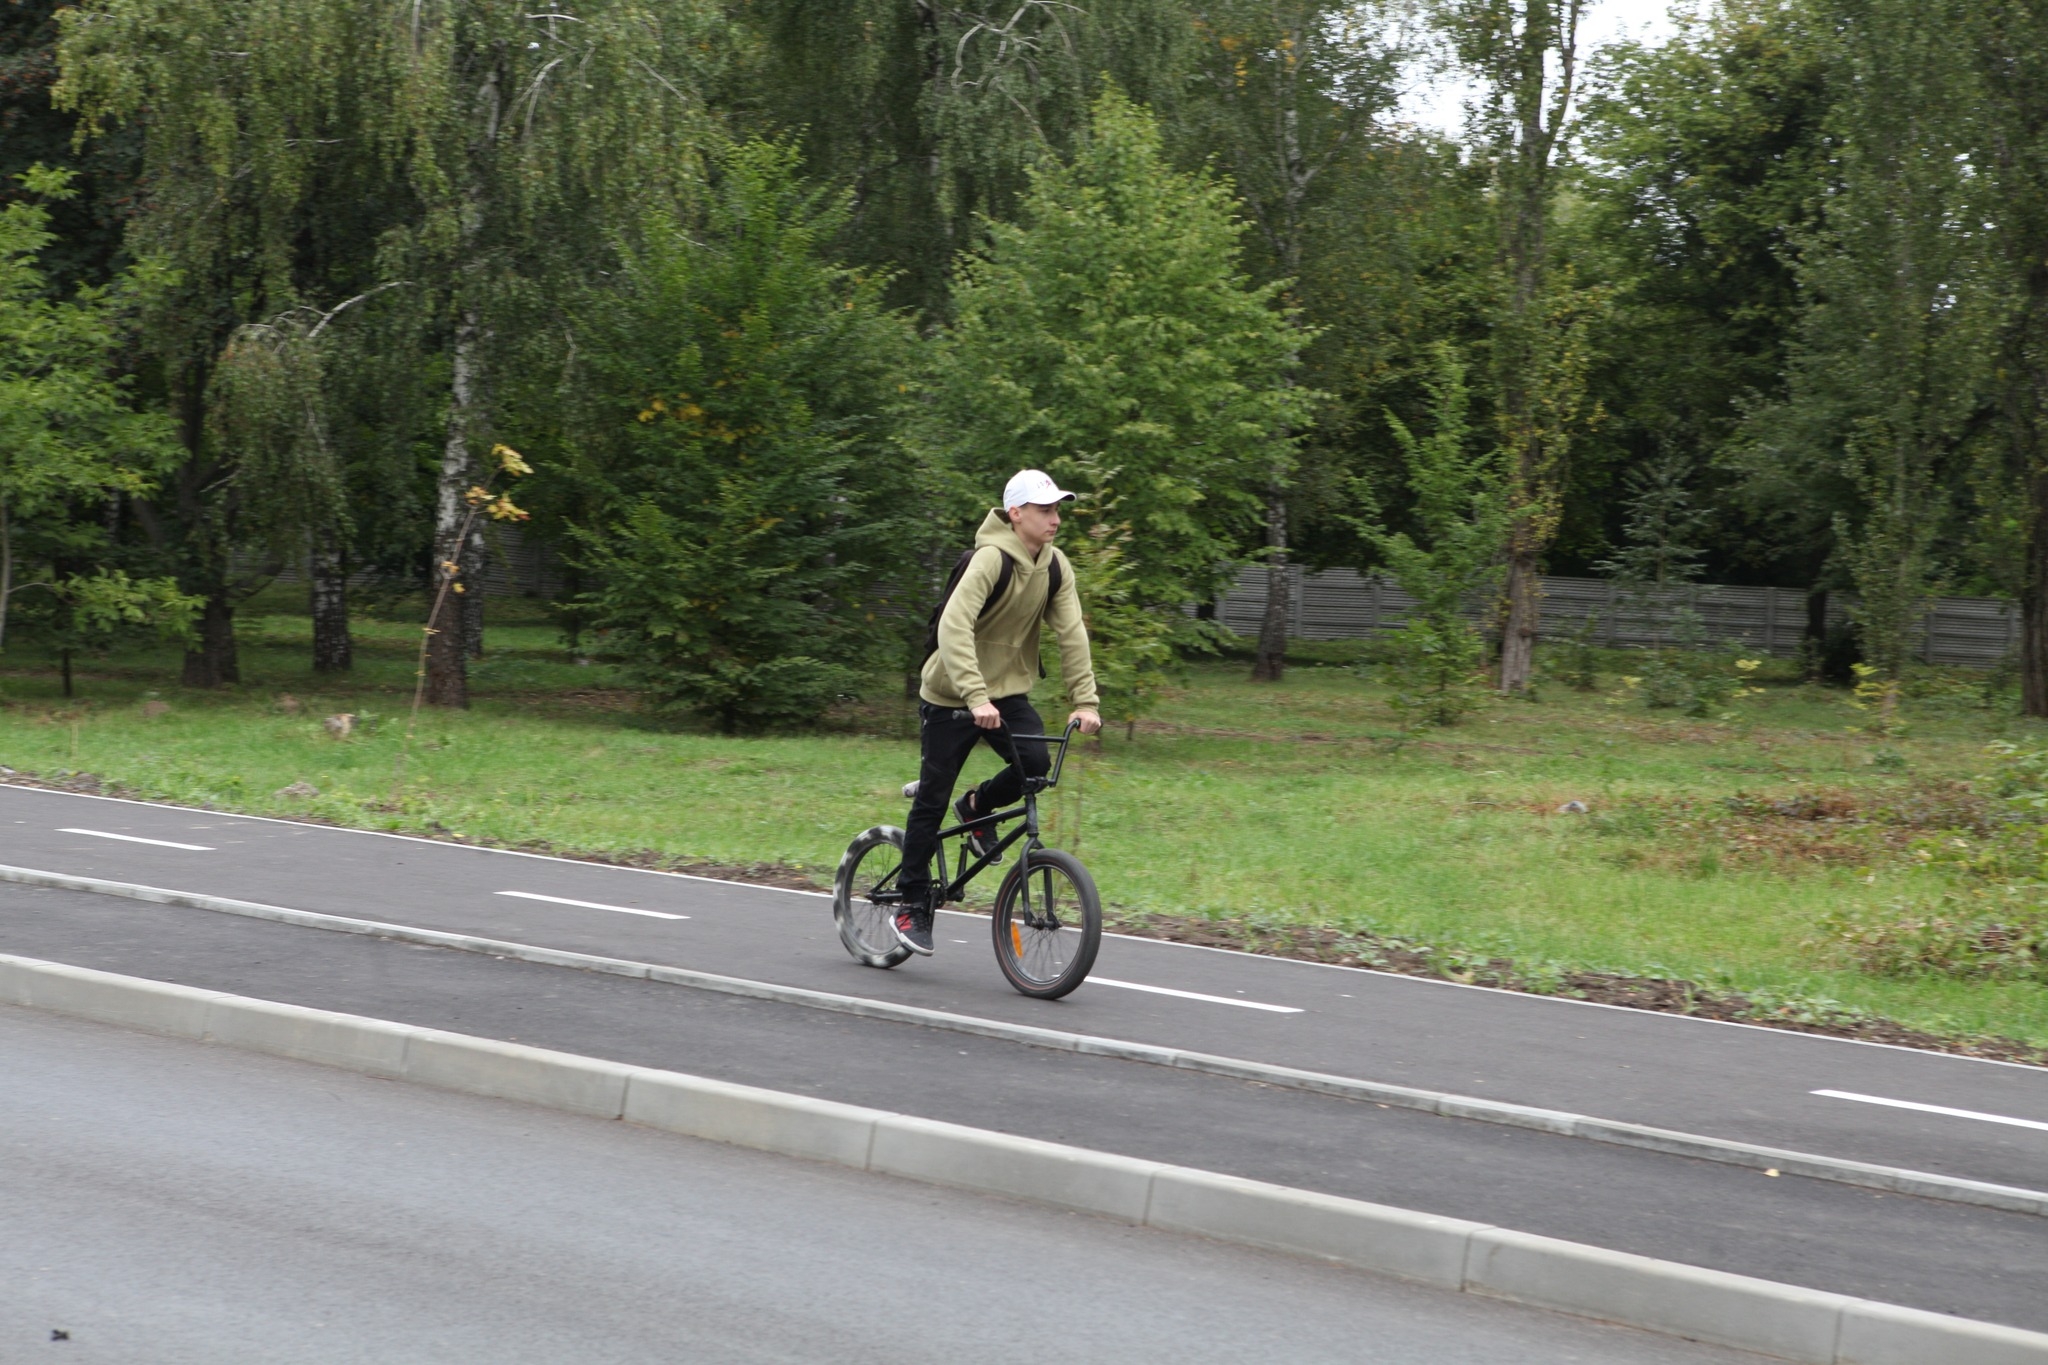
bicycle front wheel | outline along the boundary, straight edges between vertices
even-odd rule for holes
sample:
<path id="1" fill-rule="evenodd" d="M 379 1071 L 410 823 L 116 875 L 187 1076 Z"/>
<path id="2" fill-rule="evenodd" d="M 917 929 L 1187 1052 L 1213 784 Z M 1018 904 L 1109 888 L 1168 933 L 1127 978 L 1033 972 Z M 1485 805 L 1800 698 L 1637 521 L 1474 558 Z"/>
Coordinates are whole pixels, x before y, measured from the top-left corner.
<path id="1" fill-rule="evenodd" d="M 1077 858 L 1056 849 L 1030 850 L 1000 885 L 991 922 L 997 962 L 1007 980 L 1017 991 L 1040 999 L 1060 998 L 1080 985 L 1094 964 L 1101 936 L 1101 911 L 1098 893 L 1090 874 Z"/>
<path id="2" fill-rule="evenodd" d="M 896 937 L 893 924 L 898 905 L 891 895 L 897 888 L 904 831 L 898 827 L 875 826 L 857 835 L 844 854 L 835 875 L 833 913 L 843 944 L 855 959 L 874 968 L 893 968 L 912 954 Z M 878 891 L 885 897 L 879 904 L 875 898 Z"/>

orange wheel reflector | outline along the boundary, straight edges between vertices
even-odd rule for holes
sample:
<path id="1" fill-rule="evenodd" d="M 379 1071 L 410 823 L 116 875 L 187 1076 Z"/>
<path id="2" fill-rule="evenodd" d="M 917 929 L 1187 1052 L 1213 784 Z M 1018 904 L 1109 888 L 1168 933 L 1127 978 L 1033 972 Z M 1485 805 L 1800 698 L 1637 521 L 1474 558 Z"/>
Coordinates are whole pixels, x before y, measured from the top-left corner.
<path id="1" fill-rule="evenodd" d="M 1015 954 L 1021 959 L 1023 952 L 1021 941 L 1021 933 L 1014 921 L 1009 928 Z"/>

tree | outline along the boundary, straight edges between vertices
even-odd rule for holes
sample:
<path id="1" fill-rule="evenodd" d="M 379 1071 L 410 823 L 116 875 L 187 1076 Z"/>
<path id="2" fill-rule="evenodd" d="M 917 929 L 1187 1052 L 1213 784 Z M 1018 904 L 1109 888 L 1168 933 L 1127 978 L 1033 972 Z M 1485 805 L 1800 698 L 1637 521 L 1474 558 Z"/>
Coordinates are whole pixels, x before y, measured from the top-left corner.
<path id="1" fill-rule="evenodd" d="M 882 307 L 883 279 L 834 264 L 825 253 L 848 212 L 843 196 L 823 196 L 802 186 L 795 153 L 785 145 L 750 141 L 722 155 L 700 219 L 654 218 L 626 254 L 625 289 L 592 295 L 600 314 L 585 329 L 592 371 L 606 402 L 589 415 L 590 442 L 602 453 L 573 473 L 598 511 L 577 533 L 578 559 L 600 584 L 582 598 L 580 613 L 609 639 L 657 707 L 707 713 L 727 732 L 815 723 L 833 702 L 871 680 L 877 643 L 891 633 L 874 618 L 885 579 L 904 574 L 902 518 L 915 497 L 881 421 L 891 409 L 910 336 L 902 319 Z"/>
<path id="2" fill-rule="evenodd" d="M 1587 544 L 1620 529 L 1609 489 L 1617 469 L 1681 460 L 1694 490 L 1715 504 L 1716 520 L 1700 547 L 1711 554 L 1712 572 L 1745 580 L 1817 585 L 1832 546 L 1831 521 L 1853 498 L 1838 480 L 1742 486 L 1721 460 L 1750 410 L 1783 398 L 1787 360 L 1804 309 L 1797 272 L 1799 246 L 1817 225 L 1829 147 L 1827 42 L 1813 6 L 1768 0 L 1720 0 L 1661 45 L 1620 44 L 1601 53 L 1581 129 L 1585 174 L 1578 182 L 1590 209 L 1570 229 L 1576 255 L 1599 260 L 1614 281 L 1615 304 L 1600 328 L 1590 383 L 1607 420 L 1579 443 L 1560 538 Z"/>
<path id="3" fill-rule="evenodd" d="M 1530 684 L 1539 619 L 1541 562 L 1558 528 L 1566 459 L 1574 433 L 1584 419 L 1589 352 L 1586 333 L 1600 295 L 1577 287 L 1570 270 L 1552 261 L 1551 224 L 1579 92 L 1578 28 L 1586 0 L 1443 0 L 1439 12 L 1462 64 L 1479 85 L 1472 128 L 1492 161 L 1499 277 L 1491 356 L 1495 419 L 1508 460 L 1510 526 L 1499 676 L 1502 692 L 1520 692 Z"/>
<path id="4" fill-rule="evenodd" d="M 105 569 L 54 577 L 32 585 L 48 589 L 29 601 L 28 613 L 39 634 L 59 657 L 62 695 L 68 699 L 75 695 L 73 659 L 79 653 L 103 653 L 125 640 L 152 635 L 175 643 L 189 640 L 193 621 L 202 604 L 200 599 L 179 592 L 173 579 L 163 578 L 137 580 L 118 569 Z"/>
<path id="5" fill-rule="evenodd" d="M 1374 120 L 1396 102 L 1398 69 L 1411 53 L 1398 37 L 1388 38 L 1392 6 L 1348 0 L 1209 0 L 1196 6 L 1195 28 L 1201 42 L 1200 97 L 1188 100 L 1178 138 L 1227 166 L 1245 210 L 1256 226 L 1263 277 L 1283 281 L 1305 347 L 1314 329 L 1301 286 L 1306 254 L 1319 238 L 1317 218 L 1333 182 L 1362 172 L 1373 143 Z M 1276 443 L 1263 494 L 1267 596 L 1253 670 L 1254 680 L 1279 681 L 1284 672 L 1289 601 L 1289 506 L 1298 442 Z"/>
<path id="6" fill-rule="evenodd" d="M 1741 686 L 1737 677 L 1702 657 L 1706 626 L 1693 604 L 1692 585 L 1699 576 L 1704 552 L 1699 546 L 1709 519 L 1686 485 L 1688 462 L 1680 452 L 1670 452 L 1631 471 L 1625 481 L 1625 544 L 1598 566 L 1619 588 L 1618 610 L 1634 613 L 1637 628 L 1651 637 L 1640 677 L 1624 679 L 1631 688 L 1641 683 L 1641 696 L 1650 708 L 1683 707 L 1689 715 L 1706 716 Z"/>
<path id="7" fill-rule="evenodd" d="M 1189 635 L 1182 613 L 1189 603 L 1211 600 L 1232 575 L 1238 545 L 1262 511 L 1268 480 L 1307 424 L 1316 394 L 1286 382 L 1297 363 L 1302 335 L 1278 302 L 1279 284 L 1253 284 L 1239 263 L 1243 223 L 1232 214 L 1228 188 L 1208 177 L 1176 172 L 1163 159 L 1157 122 L 1114 89 L 1095 101 L 1090 134 L 1071 162 L 1037 168 L 1016 223 L 989 222 L 987 248 L 962 260 L 955 300 L 958 321 L 938 346 L 928 386 L 928 438 L 983 488 L 998 487 L 1017 467 L 1041 467 L 1081 495 L 1073 516 L 1084 532 L 1098 522 L 1113 526 L 1132 603 Z"/>
<path id="8" fill-rule="evenodd" d="M 1377 550 L 1390 575 L 1416 603 L 1392 642 L 1395 709 L 1431 725 L 1452 725 L 1479 703 L 1470 686 L 1484 656 L 1484 642 L 1465 612 L 1473 599 L 1497 590 L 1508 519 L 1500 450 L 1487 445 L 1474 450 L 1465 365 L 1452 346 L 1439 343 L 1430 385 L 1435 429 L 1419 439 L 1396 414 L 1385 414 L 1403 454 L 1415 533 L 1388 529 L 1381 513 L 1382 499 L 1365 479 L 1354 484 L 1361 511 L 1357 519 L 1362 537 Z"/>
<path id="9" fill-rule="evenodd" d="M 1961 461 L 1960 446 L 1983 403 L 1992 315 L 1982 281 L 1986 234 L 1970 208 L 1973 190 L 1965 112 L 1975 101 L 1965 49 L 1954 41 L 1969 5 L 1907 0 L 1836 0 L 1830 61 L 1832 135 L 1837 149 L 1819 225 L 1803 242 L 1798 273 L 1806 303 L 1791 360 L 1786 399 L 1755 414 L 1747 462 L 1763 476 L 1805 482 L 1819 472 L 1852 490 L 1852 506 L 1834 519 L 1837 552 L 1862 599 L 1857 616 L 1862 649 L 1891 702 L 1909 656 L 1913 628 L 1931 586 L 1934 550 Z"/>
<path id="10" fill-rule="evenodd" d="M 239 678 L 232 617 L 238 601 L 262 587 L 305 543 L 334 531 L 335 501 L 302 496 L 323 482 L 334 452 L 320 440 L 270 442 L 277 424 L 247 416 L 256 406 L 289 407 L 320 393 L 302 383 L 315 357 L 305 345 L 257 345 L 252 325 L 282 339 L 305 309 L 327 319 L 377 286 L 386 236 L 409 206 L 391 165 L 400 148 L 390 81 L 380 77 L 389 31 L 349 0 L 237 0 L 195 8 L 154 0 L 97 0 L 64 12 L 58 104 L 77 111 L 88 135 L 127 125 L 139 128 L 148 196 L 127 224 L 129 249 L 166 264 L 177 284 L 159 294 L 144 331 L 159 387 L 174 413 L 184 456 L 151 497 L 128 504 L 124 522 L 138 528 L 159 564 L 206 603 L 182 676 L 189 685 L 216 686 Z M 261 392 L 273 380 L 289 392 Z"/>
<path id="11" fill-rule="evenodd" d="M 1997 329 L 1994 344 L 1994 389 L 2006 477 L 2016 489 L 2021 548 L 2018 592 L 2023 635 L 2020 652 L 2023 709 L 2029 716 L 2048 717 L 2048 254 L 2041 249 L 2048 236 L 2048 10 L 2034 0 L 1983 0 L 1960 15 L 1978 96 L 1970 130 L 1973 202 L 1990 225 Z"/>
<path id="12" fill-rule="evenodd" d="M 522 349 L 506 329 L 534 316 L 559 325 L 544 301 L 572 290 L 607 258 L 606 232 L 637 219 L 647 205 L 680 200 L 694 181 L 708 135 L 701 95 L 721 54 L 719 17 L 708 0 L 593 0 L 572 13 L 551 5 L 536 11 L 468 0 L 409 6 L 406 27 L 389 23 L 391 96 L 400 112 L 407 182 L 422 207 L 417 224 L 405 235 L 406 259 L 429 279 L 448 332 L 447 416 L 435 498 L 432 600 L 443 605 L 428 622 L 427 701 L 440 706 L 467 706 L 467 658 L 480 644 L 484 534 L 465 503 L 480 453 L 494 445 L 493 356 L 505 361 Z M 463 584 L 461 594 L 438 591 L 443 581 Z"/>
<path id="13" fill-rule="evenodd" d="M 10 0 L 0 7 L 0 208 L 22 199 L 40 202 L 51 214 L 50 226 L 58 239 L 42 252 L 41 266 L 53 289 L 64 294 L 82 284 L 108 285 L 120 271 L 123 224 L 136 196 L 139 140 L 133 137 L 105 138 L 89 149 L 75 146 L 75 118 L 52 105 L 51 90 L 58 78 L 59 0 Z M 20 175 L 37 165 L 74 171 L 73 195 L 54 202 L 20 188 Z"/>
<path id="14" fill-rule="evenodd" d="M 132 272 L 117 291 L 85 286 L 68 299 L 52 299 L 37 259 L 55 240 L 44 205 L 23 198 L 0 210 L 0 644 L 4 644 L 10 605 L 26 589 L 70 601 L 87 561 L 105 561 L 105 505 L 111 496 L 146 494 L 176 449 L 164 416 L 135 410 L 131 385 L 112 373 L 122 343 L 124 318 L 136 297 L 160 283 L 153 271 Z M 70 194 L 68 173 L 38 168 L 22 177 L 25 189 L 45 200 Z M 168 601 L 153 581 L 135 585 L 142 601 Z M 114 604 L 121 594 L 97 591 L 87 595 L 96 603 Z M 66 695 L 71 690 L 66 653 Z"/>
<path id="15" fill-rule="evenodd" d="M 1181 98 L 1192 45 L 1187 0 L 1128 0 L 1080 6 L 1067 0 L 1011 0 L 1007 3 L 876 0 L 751 0 L 731 7 L 736 22 L 753 37 L 752 63 L 731 98 L 741 116 L 762 118 L 770 134 L 799 136 L 807 165 L 854 190 L 846 245 L 852 263 L 892 272 L 891 300 L 914 308 L 933 325 L 948 316 L 953 257 L 975 243 L 981 217 L 1010 218 L 1028 186 L 1030 169 L 1045 155 L 1072 155 L 1087 124 L 1089 103 L 1109 81 L 1143 103 L 1164 109 Z"/>
<path id="16" fill-rule="evenodd" d="M 187 680 L 209 684 L 233 679 L 233 602 L 266 575 L 242 571 L 236 548 L 275 538 L 260 510 L 291 501 L 260 485 L 261 459 L 246 465 L 209 412 L 215 366 L 240 327 L 271 323 L 309 306 L 324 312 L 398 280 L 448 357 L 432 564 L 478 588 L 484 544 L 464 501 L 480 455 L 494 445 L 493 362 L 531 362 L 566 344 L 547 303 L 603 264 L 605 231 L 652 199 L 677 198 L 692 179 L 707 117 L 699 91 L 721 52 L 711 0 L 603 0 L 536 11 L 469 0 L 232 0 L 196 8 L 159 0 L 96 0 L 67 14 L 61 97 L 92 125 L 140 119 L 153 195 L 129 236 L 177 266 L 183 291 L 153 329 L 190 458 L 146 523 L 208 605 Z M 431 621 L 430 699 L 449 706 L 466 703 L 465 648 L 478 642 L 480 592 L 431 594 L 458 618 Z M 332 524 L 299 528 L 318 545 L 337 531 Z"/>

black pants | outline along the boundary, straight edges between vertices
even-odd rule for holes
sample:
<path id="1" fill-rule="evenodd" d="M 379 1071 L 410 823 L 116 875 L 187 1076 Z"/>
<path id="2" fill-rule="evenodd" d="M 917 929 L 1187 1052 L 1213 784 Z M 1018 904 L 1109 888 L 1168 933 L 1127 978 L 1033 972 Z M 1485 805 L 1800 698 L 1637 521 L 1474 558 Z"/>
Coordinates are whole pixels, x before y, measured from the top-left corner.
<path id="1" fill-rule="evenodd" d="M 929 888 L 938 830 L 955 821 L 949 818 L 949 800 L 961 770 L 978 740 L 986 742 L 1005 761 L 1005 768 L 976 788 L 975 808 L 980 813 L 1000 810 L 1019 800 L 1024 792 L 1015 752 L 1020 749 L 1024 775 L 1041 776 L 1050 769 L 1049 745 L 1042 741 L 1012 746 L 1011 734 L 1042 735 L 1043 723 L 1025 694 L 990 699 L 1002 715 L 1003 729 L 985 730 L 975 726 L 968 710 L 944 708 L 920 701 L 921 764 L 918 790 L 908 817 L 899 885 L 911 903 Z"/>

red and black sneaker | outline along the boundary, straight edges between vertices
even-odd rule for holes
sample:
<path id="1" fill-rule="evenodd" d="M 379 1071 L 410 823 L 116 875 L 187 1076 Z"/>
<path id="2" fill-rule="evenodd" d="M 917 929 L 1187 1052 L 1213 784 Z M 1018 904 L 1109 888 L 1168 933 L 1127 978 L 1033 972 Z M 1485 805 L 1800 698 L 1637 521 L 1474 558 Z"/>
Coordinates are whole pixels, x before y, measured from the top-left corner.
<path id="1" fill-rule="evenodd" d="M 933 929 L 934 915 L 928 905 L 911 905 L 906 903 L 894 917 L 893 925 L 896 938 L 903 946 L 920 955 L 931 956 L 934 949 Z"/>
<path id="2" fill-rule="evenodd" d="M 996 826 L 992 823 L 976 825 L 964 835 L 964 842 L 969 853 L 976 859 L 988 857 L 996 853 L 998 842 Z M 954 803 L 953 809 L 957 820 L 963 823 L 973 819 L 978 812 L 971 805 L 975 789 L 971 788 Z"/>

